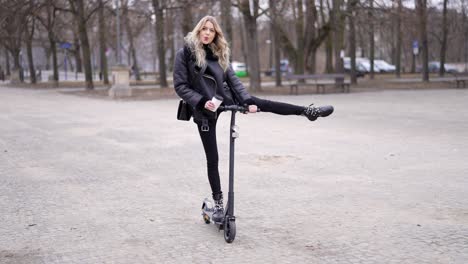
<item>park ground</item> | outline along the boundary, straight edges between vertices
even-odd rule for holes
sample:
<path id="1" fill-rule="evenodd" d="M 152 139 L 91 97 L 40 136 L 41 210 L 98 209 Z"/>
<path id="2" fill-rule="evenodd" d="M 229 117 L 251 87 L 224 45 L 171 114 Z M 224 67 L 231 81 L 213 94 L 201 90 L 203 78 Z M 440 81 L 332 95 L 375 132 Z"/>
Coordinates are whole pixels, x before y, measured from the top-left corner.
<path id="1" fill-rule="evenodd" d="M 260 93 L 264 98 L 302 105 L 314 104 L 333 104 L 336 110 L 332 116 L 311 122 L 303 117 L 280 116 L 267 113 L 239 115 L 240 136 L 236 144 L 236 177 L 235 181 L 237 236 L 232 244 L 225 243 L 221 232 L 203 222 L 200 210 L 202 199 L 210 194 L 203 151 L 194 123 L 175 120 L 178 99 L 172 95 L 155 100 L 114 100 L 69 89 L 44 89 L 0 86 L 0 263 L 342 263 L 432 263 L 463 264 L 468 262 L 468 169 L 466 161 L 468 154 L 468 89 L 428 86 L 387 89 L 376 86 L 351 88 L 351 93 L 303 94 L 296 96 L 279 93 Z M 227 191 L 228 114 L 223 114 L 219 119 L 218 138 L 223 189 Z"/>

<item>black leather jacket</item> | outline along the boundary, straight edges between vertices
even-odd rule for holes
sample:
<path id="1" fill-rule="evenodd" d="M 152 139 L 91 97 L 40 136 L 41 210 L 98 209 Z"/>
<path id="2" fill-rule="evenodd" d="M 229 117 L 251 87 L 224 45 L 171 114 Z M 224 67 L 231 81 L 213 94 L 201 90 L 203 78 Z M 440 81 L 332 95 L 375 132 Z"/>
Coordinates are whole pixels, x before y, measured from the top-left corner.
<path id="1" fill-rule="evenodd" d="M 174 71 L 173 78 L 175 90 L 179 97 L 186 101 L 194 110 L 194 120 L 200 120 L 207 111 L 204 107 L 205 103 L 215 95 L 223 97 L 223 104 L 231 104 L 235 103 L 244 104 L 248 104 L 253 100 L 236 75 L 230 66 L 224 73 L 221 71 L 211 71 L 209 74 L 195 64 L 195 57 L 187 46 L 185 46 L 177 52 L 174 64 Z M 215 80 L 223 80 L 225 83 L 220 84 Z"/>

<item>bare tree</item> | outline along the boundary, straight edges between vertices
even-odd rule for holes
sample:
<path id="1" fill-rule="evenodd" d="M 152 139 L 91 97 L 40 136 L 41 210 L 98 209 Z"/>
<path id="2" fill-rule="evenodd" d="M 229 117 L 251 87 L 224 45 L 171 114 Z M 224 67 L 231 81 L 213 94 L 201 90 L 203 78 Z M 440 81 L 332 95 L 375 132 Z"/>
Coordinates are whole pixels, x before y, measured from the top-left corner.
<path id="1" fill-rule="evenodd" d="M 79 38 L 79 31 L 78 26 L 75 26 L 73 30 L 73 49 L 71 49 L 71 51 L 75 57 L 76 71 L 82 73 L 83 71 L 83 65 L 81 53 L 81 44 Z"/>
<path id="2" fill-rule="evenodd" d="M 58 85 L 59 77 L 58 69 L 57 48 L 57 43 L 56 45 L 57 40 L 55 32 L 55 28 L 57 20 L 57 15 L 58 9 L 55 4 L 53 0 L 46 0 L 42 6 L 43 9 L 45 9 L 45 15 L 44 12 L 39 12 L 37 17 L 39 21 L 47 32 L 47 36 L 49 43 L 49 51 L 52 56 L 53 78 L 55 85 Z"/>
<path id="3" fill-rule="evenodd" d="M 70 5 L 71 11 L 75 18 L 75 20 L 78 25 L 78 33 L 81 44 L 83 63 L 85 74 L 86 89 L 90 90 L 94 89 L 92 73 L 91 54 L 91 50 L 88 35 L 87 26 L 87 22 L 93 13 L 99 9 L 97 4 L 94 9 L 87 12 L 85 5 L 84 0 L 68 0 Z"/>
<path id="4" fill-rule="evenodd" d="M 443 11 L 442 32 L 442 38 L 440 52 L 440 59 L 439 76 L 444 76 L 445 70 L 446 49 L 447 47 L 448 26 L 447 19 L 447 8 L 448 0 L 443 0 Z"/>
<path id="5" fill-rule="evenodd" d="M 194 21 L 193 20 L 193 9 L 192 7 L 197 4 L 197 0 L 180 0 L 180 4 L 183 6 L 182 9 L 183 16 L 182 21 L 182 28 L 183 34 L 184 36 L 193 29 L 194 25 L 193 26 Z"/>
<path id="6" fill-rule="evenodd" d="M 100 71 L 103 81 L 104 84 L 109 84 L 108 71 L 108 66 L 106 52 L 106 28 L 104 16 L 105 8 L 104 1 L 102 0 L 98 0 L 99 8 L 98 12 L 99 32 L 99 38 L 100 60 Z"/>
<path id="7" fill-rule="evenodd" d="M 239 20 L 240 35 L 241 49 L 242 54 L 245 64 L 246 62 L 246 67 L 247 71 L 250 71 L 249 63 L 250 63 L 248 55 L 249 52 L 248 51 L 246 39 L 247 39 L 246 29 L 245 27 L 244 18 L 241 16 Z"/>
<path id="8" fill-rule="evenodd" d="M 131 67 L 132 73 L 136 75 L 135 76 L 136 80 L 141 80 L 139 69 L 137 56 L 135 47 L 134 42 L 135 34 L 133 28 L 132 30 L 132 25 L 131 20 L 129 14 L 129 6 L 128 0 L 124 0 L 122 3 L 122 7 L 125 27 L 127 35 L 127 37 L 129 45 L 129 55 L 130 55 L 132 59 Z"/>
<path id="9" fill-rule="evenodd" d="M 344 49 L 344 21 L 342 11 L 341 11 L 343 3 L 343 0 L 333 0 L 333 8 L 332 12 L 333 16 L 333 25 L 332 23 L 333 33 L 334 50 L 335 60 L 335 71 L 339 73 L 344 72 L 343 61 L 341 57 L 341 53 Z"/>
<path id="10" fill-rule="evenodd" d="M 422 75 L 423 73 L 422 80 L 428 82 L 429 80 L 428 57 L 428 47 L 427 24 L 427 0 L 416 0 L 416 9 L 418 13 L 420 39 L 422 52 Z"/>
<path id="11" fill-rule="evenodd" d="M 328 34 L 325 41 L 326 62 L 325 65 L 325 72 L 330 73 L 334 71 L 333 62 L 333 36 L 332 34 Z M 320 8 L 319 8 L 321 16 L 322 24 L 325 24 L 325 18 L 326 16 L 324 11 L 324 7 L 323 0 L 320 0 Z M 329 12 L 330 20 L 332 23 L 333 21 L 333 12 Z M 324 0 L 326 1 L 328 10 L 330 10 L 330 5 L 328 1 L 329 0 Z"/>
<path id="12" fill-rule="evenodd" d="M 227 39 L 228 43 L 232 43 L 233 37 L 232 28 L 232 24 L 231 22 L 232 18 L 231 5 L 232 7 L 231 0 L 221 0 L 221 15 L 222 21 L 221 19 L 221 24 L 225 33 L 226 41 Z"/>
<path id="13" fill-rule="evenodd" d="M 358 0 L 348 0 L 347 7 L 348 12 L 349 32 L 349 39 L 351 67 L 351 81 L 352 85 L 357 83 L 356 68 L 356 40 L 355 19 L 355 9 L 358 2 Z"/>
<path id="14" fill-rule="evenodd" d="M 35 30 L 36 26 L 36 19 L 34 15 L 32 14 L 35 12 L 36 6 L 35 6 L 33 1 L 29 0 L 28 3 L 29 9 L 29 13 L 26 17 L 25 34 L 25 45 L 26 43 L 28 61 L 30 76 L 30 81 L 33 85 L 37 82 L 36 77 L 32 48 L 32 44 Z"/>
<path id="15" fill-rule="evenodd" d="M 277 30 L 275 30 L 277 23 L 278 25 L 277 18 L 277 11 L 276 6 L 274 2 L 274 0 L 269 0 L 270 9 L 271 17 L 270 25 L 270 29 L 272 32 L 273 37 L 273 41 L 272 45 L 274 46 L 274 54 L 275 76 L 275 82 L 276 86 L 282 86 L 280 60 L 280 51 L 281 53 L 280 46 L 279 35 Z"/>
<path id="16" fill-rule="evenodd" d="M 156 40 L 158 52 L 159 64 L 159 80 L 161 87 L 167 87 L 166 66 L 165 54 L 166 50 L 165 49 L 164 19 L 164 12 L 163 14 L 164 7 L 162 1 L 164 0 L 152 0 L 153 8 L 155 13 L 156 21 L 155 25 L 156 31 Z"/>
<path id="17" fill-rule="evenodd" d="M 462 0 L 461 2 L 462 10 L 462 25 L 463 31 L 462 29 L 463 39 L 463 43 L 464 43 L 463 47 L 464 53 L 463 51 L 464 56 L 464 60 L 465 66 L 464 71 L 468 73 L 468 17 L 467 13 L 468 5 L 466 0 Z"/>
<path id="18" fill-rule="evenodd" d="M 15 82 L 18 77 L 21 82 L 23 81 L 23 69 L 20 61 L 21 51 L 21 44 L 23 40 L 24 34 L 24 29 L 26 24 L 25 19 L 28 12 L 27 10 L 28 6 L 26 0 L 12 1 L 4 1 L 0 2 L 0 5 L 2 9 L 2 14 L 0 26 L 1 26 L 0 30 L 2 37 L 1 44 L 9 51 L 13 58 L 13 67 L 14 73 L 19 75 L 15 76 Z"/>
<path id="19" fill-rule="evenodd" d="M 6 76 L 10 76 L 11 72 L 10 74 L 10 57 L 7 49 L 5 47 L 4 51 L 5 63 L 5 74 Z"/>
<path id="20" fill-rule="evenodd" d="M 317 50 L 326 39 L 331 31 L 331 29 L 327 20 L 322 24 L 318 21 L 318 17 L 314 1 L 308 0 L 305 3 L 301 0 L 294 3 L 288 2 L 282 2 L 286 5 L 290 4 L 290 8 L 282 7 L 283 11 L 283 14 L 291 11 L 293 19 L 285 18 L 280 20 L 277 13 L 277 19 L 275 19 L 274 32 L 279 35 L 280 43 L 282 49 L 288 58 L 293 62 L 295 74 L 303 74 L 306 70 L 309 72 L 315 72 L 315 57 Z M 290 24 L 293 24 L 295 28 L 295 34 L 291 34 L 289 29 L 293 26 Z"/>
<path id="21" fill-rule="evenodd" d="M 298 74 L 303 74 L 304 72 L 305 65 L 304 64 L 304 51 L 305 45 L 304 22 L 304 17 L 303 4 L 302 0 L 297 0 L 297 3 L 295 0 L 296 6 L 293 6 L 293 14 L 297 13 L 297 17 L 295 14 L 296 26 L 296 34 L 297 42 L 296 40 L 297 45 L 295 60 L 295 72 Z"/>
<path id="22" fill-rule="evenodd" d="M 374 79 L 374 73 L 375 69 L 374 69 L 375 49 L 374 28 L 374 19 L 373 15 L 374 9 L 374 0 L 369 0 L 369 8 L 368 12 L 369 20 L 368 19 L 369 27 L 369 38 L 370 48 L 369 52 L 370 68 L 370 79 Z"/>
<path id="23" fill-rule="evenodd" d="M 402 39 L 401 21 L 403 5 L 402 4 L 402 0 L 397 0 L 397 11 L 395 15 L 396 17 L 396 30 L 397 28 L 396 37 L 396 55 L 395 64 L 396 68 L 395 73 L 397 78 L 400 78 L 401 74 L 401 67 Z"/>
<path id="24" fill-rule="evenodd" d="M 248 59 L 249 63 L 250 89 L 253 91 L 260 91 L 261 87 L 260 68 L 258 50 L 257 25 L 257 18 L 264 13 L 259 13 L 259 0 L 239 0 L 236 5 L 239 9 L 242 14 L 244 21 L 247 36 L 246 40 L 247 46 L 249 53 Z M 250 2 L 252 1 L 253 5 L 251 9 Z"/>

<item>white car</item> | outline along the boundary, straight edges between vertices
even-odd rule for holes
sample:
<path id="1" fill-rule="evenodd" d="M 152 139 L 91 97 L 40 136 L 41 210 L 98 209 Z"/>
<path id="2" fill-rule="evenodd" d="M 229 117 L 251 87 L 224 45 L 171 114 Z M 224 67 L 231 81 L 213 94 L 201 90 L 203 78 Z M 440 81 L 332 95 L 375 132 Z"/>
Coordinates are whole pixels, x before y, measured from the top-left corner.
<path id="1" fill-rule="evenodd" d="M 356 62 L 356 76 L 359 77 L 364 77 L 365 73 L 366 73 L 366 69 L 362 64 L 357 61 Z M 351 70 L 351 61 L 349 57 L 345 57 L 343 60 L 343 64 L 345 72 L 349 73 Z"/>
<path id="2" fill-rule="evenodd" d="M 380 72 L 395 72 L 396 70 L 396 66 L 388 63 L 386 61 L 382 60 L 374 60 L 374 65 L 375 65 L 379 68 Z"/>
<path id="3" fill-rule="evenodd" d="M 367 73 L 369 73 L 371 69 L 371 67 L 369 59 L 361 57 L 357 57 L 356 60 L 356 65 L 358 70 Z M 349 57 L 345 57 L 344 60 L 345 70 L 347 65 L 350 65 L 350 59 Z M 377 64 L 375 63 L 375 59 L 374 62 L 374 72 L 379 72 L 381 71 Z"/>

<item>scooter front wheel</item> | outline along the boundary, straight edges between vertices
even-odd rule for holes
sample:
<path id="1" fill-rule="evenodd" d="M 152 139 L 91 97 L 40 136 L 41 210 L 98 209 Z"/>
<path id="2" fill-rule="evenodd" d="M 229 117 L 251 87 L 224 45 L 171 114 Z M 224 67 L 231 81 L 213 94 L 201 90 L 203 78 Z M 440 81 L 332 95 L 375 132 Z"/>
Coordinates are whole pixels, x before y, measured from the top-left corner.
<path id="1" fill-rule="evenodd" d="M 205 224 L 210 224 L 211 220 L 210 222 L 210 216 L 205 213 L 203 213 L 203 217 Z"/>
<path id="2" fill-rule="evenodd" d="M 225 240 L 227 243 L 231 243 L 234 241 L 236 234 L 236 227 L 235 220 L 233 219 L 228 219 L 230 218 L 226 219 L 224 226 L 224 236 Z"/>

